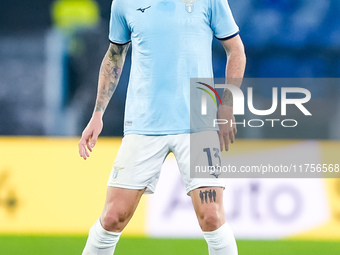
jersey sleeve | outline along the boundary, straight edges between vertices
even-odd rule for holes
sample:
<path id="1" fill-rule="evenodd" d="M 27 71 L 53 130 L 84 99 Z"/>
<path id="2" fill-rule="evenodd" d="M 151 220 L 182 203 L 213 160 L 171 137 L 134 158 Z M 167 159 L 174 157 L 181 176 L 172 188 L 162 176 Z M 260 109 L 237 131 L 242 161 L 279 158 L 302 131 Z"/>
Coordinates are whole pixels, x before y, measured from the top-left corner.
<path id="1" fill-rule="evenodd" d="M 222 40 L 228 39 L 238 34 L 239 32 L 239 28 L 236 23 L 234 19 L 227 0 L 210 0 L 212 1 L 211 8 L 211 14 L 210 25 L 213 31 L 216 38 Z"/>
<path id="2" fill-rule="evenodd" d="M 113 0 L 111 7 L 110 23 L 109 28 L 109 40 L 113 43 L 119 44 L 123 44 L 127 43 L 132 40 L 131 39 L 131 33 L 128 26 L 122 10 L 122 4 L 124 4 L 125 3 L 121 3 L 117 0 Z"/>

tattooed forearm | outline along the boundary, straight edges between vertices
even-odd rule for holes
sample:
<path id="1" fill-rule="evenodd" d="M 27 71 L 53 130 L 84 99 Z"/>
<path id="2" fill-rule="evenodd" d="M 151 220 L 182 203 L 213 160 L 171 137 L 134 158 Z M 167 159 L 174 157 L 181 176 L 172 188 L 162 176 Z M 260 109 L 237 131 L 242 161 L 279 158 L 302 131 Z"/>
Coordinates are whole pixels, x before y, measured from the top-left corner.
<path id="1" fill-rule="evenodd" d="M 124 63 L 127 50 L 128 50 L 129 44 L 122 45 L 110 44 L 109 49 L 106 54 L 101 65 L 99 79 L 97 98 L 96 102 L 95 111 L 99 111 L 104 112 L 118 84 L 122 71 Z"/>
<path id="2" fill-rule="evenodd" d="M 117 84 L 116 83 L 110 82 L 108 90 L 107 91 L 105 87 L 103 88 L 98 90 L 98 94 L 95 109 L 95 111 L 100 111 L 104 112 L 108 104 L 108 103 L 112 96 L 117 86 Z"/>
<path id="3" fill-rule="evenodd" d="M 205 204 L 216 202 L 216 198 L 217 194 L 215 189 L 209 189 L 211 190 L 207 190 L 203 191 L 201 189 L 199 195 L 201 202 L 201 204 L 207 203 Z"/>
<path id="4" fill-rule="evenodd" d="M 222 100 L 222 104 L 227 106 L 231 106 L 232 108 L 233 104 L 233 96 L 230 90 L 226 88 L 224 91 Z"/>

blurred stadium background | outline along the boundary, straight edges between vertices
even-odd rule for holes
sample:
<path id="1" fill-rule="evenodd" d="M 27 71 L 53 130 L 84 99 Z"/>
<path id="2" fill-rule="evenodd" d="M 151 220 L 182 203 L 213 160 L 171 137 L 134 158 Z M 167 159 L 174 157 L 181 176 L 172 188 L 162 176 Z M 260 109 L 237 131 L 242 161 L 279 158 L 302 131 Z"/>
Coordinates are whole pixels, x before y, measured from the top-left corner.
<path id="1" fill-rule="evenodd" d="M 100 214 L 104 202 L 107 179 L 122 136 L 124 105 L 130 61 L 128 56 L 120 83 L 105 114 L 103 135 L 89 161 L 83 162 L 77 154 L 77 140 L 93 111 L 100 62 L 108 46 L 108 24 L 111 0 L 36 0 L 24 1 L 12 0 L 0 2 L 0 254 L 80 254 L 86 239 L 87 231 Z M 264 128 L 255 132 L 250 129 L 239 129 L 238 140 L 229 155 L 239 157 L 254 156 L 265 159 L 268 154 L 286 163 L 302 152 L 318 163 L 339 164 L 340 140 L 340 85 L 337 79 L 340 75 L 340 0 L 228 0 L 240 29 L 247 53 L 246 78 L 335 78 L 327 86 L 305 85 L 313 93 L 309 108 L 316 112 L 317 120 L 302 120 L 301 125 L 309 127 L 299 132 L 277 132 Z M 340 179 L 229 179 L 225 198 L 227 215 L 238 240 L 240 254 L 310 254 L 340 254 Z M 174 160 L 171 156 L 166 163 L 155 195 L 144 197 L 135 216 L 124 233 L 116 254 L 206 254 L 207 248 L 201 237 L 189 199 L 184 192 Z M 225 52 L 217 40 L 213 45 L 215 77 L 224 77 Z M 257 97 L 265 102 L 271 100 L 271 88 L 260 86 L 254 89 Z M 283 154 L 283 150 L 290 150 L 290 155 Z"/>

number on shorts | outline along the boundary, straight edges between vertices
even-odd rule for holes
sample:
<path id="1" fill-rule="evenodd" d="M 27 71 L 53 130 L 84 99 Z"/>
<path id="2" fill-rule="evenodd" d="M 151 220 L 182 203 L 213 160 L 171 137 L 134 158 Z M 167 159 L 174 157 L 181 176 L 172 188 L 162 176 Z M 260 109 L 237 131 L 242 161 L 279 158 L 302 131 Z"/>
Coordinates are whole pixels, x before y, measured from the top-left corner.
<path id="1" fill-rule="evenodd" d="M 211 153 L 211 149 L 209 148 L 204 148 L 203 151 L 207 154 L 208 164 L 211 167 L 221 166 L 221 159 L 219 153 L 219 149 L 217 148 L 212 148 L 212 149 L 214 153 L 214 158 L 218 159 L 218 164 L 213 165 L 213 162 Z M 220 173 L 218 173 L 216 171 L 211 173 L 211 175 L 215 176 L 217 179 Z"/>

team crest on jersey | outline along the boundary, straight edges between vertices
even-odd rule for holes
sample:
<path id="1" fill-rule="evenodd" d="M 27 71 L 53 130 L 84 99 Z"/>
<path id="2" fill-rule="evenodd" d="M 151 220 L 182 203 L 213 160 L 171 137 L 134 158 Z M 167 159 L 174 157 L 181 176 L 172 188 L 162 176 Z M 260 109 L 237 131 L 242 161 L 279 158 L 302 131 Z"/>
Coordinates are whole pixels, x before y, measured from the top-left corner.
<path id="1" fill-rule="evenodd" d="M 194 2 L 199 1 L 197 0 L 180 0 L 185 3 L 185 8 L 188 13 L 192 13 L 194 10 Z"/>

